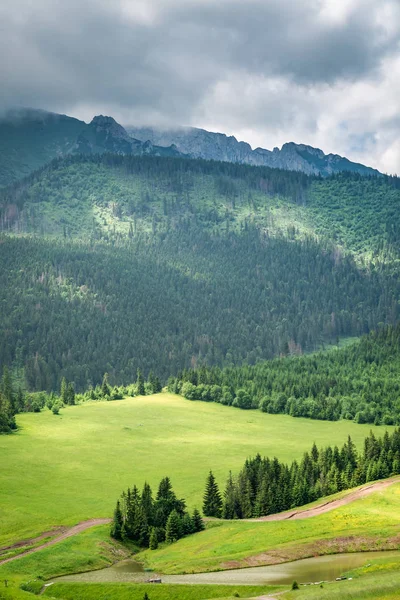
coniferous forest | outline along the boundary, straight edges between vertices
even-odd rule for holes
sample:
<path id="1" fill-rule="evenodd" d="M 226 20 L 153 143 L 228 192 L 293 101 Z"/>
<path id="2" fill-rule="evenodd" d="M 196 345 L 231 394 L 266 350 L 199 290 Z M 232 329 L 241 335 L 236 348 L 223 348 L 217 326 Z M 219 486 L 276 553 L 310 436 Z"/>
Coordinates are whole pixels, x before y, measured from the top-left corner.
<path id="1" fill-rule="evenodd" d="M 257 456 L 247 459 L 237 476 L 230 472 L 222 495 L 212 471 L 208 474 L 204 493 L 203 516 L 227 519 L 245 519 L 262 517 L 304 505 L 329 495 L 379 479 L 400 474 L 400 429 L 395 429 L 390 435 L 387 431 L 379 439 L 371 432 L 365 440 L 362 452 L 358 453 L 350 435 L 341 448 L 329 446 L 318 449 L 314 442 L 309 452 L 305 452 L 301 460 L 286 464 L 275 458 Z M 155 550 L 162 541 L 170 544 L 183 537 L 204 530 L 204 524 L 199 512 L 196 508 L 191 516 L 186 510 L 186 502 L 175 495 L 169 477 L 161 479 L 155 500 L 149 484 L 145 483 L 141 493 L 135 485 L 122 494 L 116 505 L 111 526 L 111 536 L 118 540 L 131 541 L 141 547 L 148 547 Z"/>
<path id="2" fill-rule="evenodd" d="M 181 394 L 189 400 L 213 401 L 243 409 L 259 409 L 270 414 L 285 413 L 292 416 L 328 420 L 350 419 L 360 423 L 369 423 L 391 425 L 400 423 L 400 325 L 380 329 L 341 349 L 296 357 L 296 347 L 292 348 L 295 356 L 278 358 L 251 366 L 219 368 L 215 367 L 184 370 L 176 378 L 170 377 L 168 384 L 169 390 Z"/>
<path id="3" fill-rule="evenodd" d="M 226 485 L 220 510 L 204 512 L 210 516 L 221 516 L 226 519 L 258 517 L 305 505 L 318 499 L 374 480 L 386 478 L 400 473 L 400 430 L 396 429 L 391 435 L 386 431 L 382 438 L 378 438 L 371 432 L 364 442 L 363 452 L 358 453 L 350 437 L 341 448 L 328 446 L 318 449 L 314 443 L 309 453 L 305 452 L 300 462 L 294 461 L 289 465 L 282 463 L 276 458 L 263 458 L 259 455 L 252 459 L 247 459 L 241 472 L 235 478 L 230 472 Z"/>
<path id="4" fill-rule="evenodd" d="M 152 370 L 164 383 L 183 369 L 215 366 L 229 368 L 240 365 L 253 366 L 264 359 L 312 351 L 345 336 L 360 336 L 386 323 L 394 324 L 399 317 L 398 232 L 393 217 L 399 207 L 400 191 L 397 178 L 343 174 L 324 179 L 299 173 L 227 163 L 169 158 L 105 155 L 59 159 L 0 193 L 1 262 L 0 267 L 1 322 L 0 366 L 8 366 L 17 385 L 26 390 L 58 391 L 63 376 L 79 391 L 98 385 L 107 371 L 111 385 L 131 383 L 139 367 L 146 377 Z"/>
<path id="5" fill-rule="evenodd" d="M 398 384 L 390 366 L 391 355 L 379 355 L 381 343 L 390 343 L 397 361 L 397 329 L 347 350 L 342 363 L 332 355 L 294 358 L 282 363 L 282 358 L 312 352 L 345 337 L 359 337 L 387 324 L 394 325 L 399 317 L 399 232 L 394 218 L 400 202 L 398 178 L 341 174 L 326 178 L 306 176 L 302 173 L 228 163 L 165 157 L 106 155 L 59 158 L 21 181 L 0 191 L 1 252 L 0 257 L 0 366 L 7 367 L 18 403 L 13 407 L 8 390 L 2 392 L 3 429 L 14 428 L 13 415 L 20 410 L 33 410 L 49 403 L 44 397 L 28 398 L 31 392 L 58 393 L 64 378 L 78 394 L 97 387 L 106 372 L 111 388 L 134 383 L 138 368 L 147 379 L 150 373 L 164 385 L 169 377 L 169 388 L 191 399 L 215 400 L 243 408 L 260 407 L 263 411 L 325 419 L 351 418 L 361 423 L 399 423 Z M 372 358 L 362 355 L 365 344 L 372 345 Z"/>

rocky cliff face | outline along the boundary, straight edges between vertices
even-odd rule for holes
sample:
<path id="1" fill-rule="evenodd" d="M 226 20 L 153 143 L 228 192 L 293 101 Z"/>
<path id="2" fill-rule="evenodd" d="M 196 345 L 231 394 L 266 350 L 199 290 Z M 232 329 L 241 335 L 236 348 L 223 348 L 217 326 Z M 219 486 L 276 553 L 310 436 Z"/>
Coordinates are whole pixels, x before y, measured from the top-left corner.
<path id="1" fill-rule="evenodd" d="M 191 157 L 242 163 L 292 170 L 302 171 L 308 174 L 316 174 L 327 175 L 342 171 L 351 171 L 360 173 L 364 175 L 380 173 L 378 171 L 334 154 L 325 155 L 322 150 L 302 144 L 296 144 L 292 142 L 284 144 L 281 149 L 275 147 L 273 151 L 261 148 L 252 149 L 248 143 L 237 141 L 235 137 L 219 133 L 213 133 L 202 129 L 192 128 L 180 128 L 168 130 L 161 130 L 150 127 L 139 127 L 127 126 L 126 130 L 132 137 L 143 141 L 147 140 L 159 146 L 169 146 L 174 144 L 179 151 Z"/>
<path id="2" fill-rule="evenodd" d="M 78 138 L 75 150 L 75 152 L 88 153 L 96 153 L 107 152 L 120 154 L 151 155 L 160 156 L 164 155 L 177 156 L 182 155 L 176 148 L 167 144 L 162 146 L 158 146 L 147 140 L 141 141 L 132 137 L 113 117 L 100 115 L 94 117 L 91 122 Z"/>

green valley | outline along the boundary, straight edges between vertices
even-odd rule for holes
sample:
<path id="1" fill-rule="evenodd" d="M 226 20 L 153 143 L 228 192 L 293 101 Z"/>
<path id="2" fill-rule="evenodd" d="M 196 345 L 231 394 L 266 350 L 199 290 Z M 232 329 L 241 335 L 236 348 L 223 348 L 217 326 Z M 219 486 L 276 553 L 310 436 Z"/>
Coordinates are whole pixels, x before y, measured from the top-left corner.
<path id="1" fill-rule="evenodd" d="M 115 502 L 122 490 L 135 483 L 142 486 L 145 480 L 154 488 L 162 476 L 169 475 L 179 497 L 187 497 L 191 510 L 196 506 L 201 509 L 203 491 L 208 471 L 213 470 L 222 489 L 230 470 L 238 472 L 245 459 L 259 452 L 263 455 L 276 456 L 285 461 L 301 458 L 304 451 L 309 450 L 313 440 L 320 448 L 328 442 L 342 445 L 350 433 L 359 450 L 371 427 L 342 421 L 336 423 L 305 420 L 278 415 L 267 415 L 257 411 L 250 413 L 212 403 L 192 403 L 170 393 L 111 402 L 90 402 L 62 409 L 57 417 L 46 409 L 39 413 L 26 413 L 17 416 L 18 432 L 0 438 L 1 455 L 8 458 L 2 469 L 1 504 L 4 508 L 0 541 L 1 546 L 37 535 L 58 525 L 70 525 L 96 517 L 111 517 Z M 378 436 L 383 433 L 383 428 L 372 428 Z M 29 489 L 29 504 L 25 500 Z M 184 449 L 185 461 L 180 460 Z M 25 484 L 21 486 L 22 471 Z"/>

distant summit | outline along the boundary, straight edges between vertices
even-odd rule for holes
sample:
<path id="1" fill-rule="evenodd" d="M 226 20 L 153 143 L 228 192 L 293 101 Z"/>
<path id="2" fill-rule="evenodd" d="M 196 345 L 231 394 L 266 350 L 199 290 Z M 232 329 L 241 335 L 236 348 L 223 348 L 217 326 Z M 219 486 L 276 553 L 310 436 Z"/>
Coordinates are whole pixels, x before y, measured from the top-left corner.
<path id="1" fill-rule="evenodd" d="M 0 119 L 0 187 L 15 182 L 54 159 L 73 153 L 92 154 L 101 154 L 105 152 L 124 154 L 163 156 L 183 156 L 176 147 L 156 146 L 148 141 L 144 142 L 133 138 L 127 132 L 113 117 L 100 115 L 94 117 L 90 124 L 68 116 L 35 109 L 16 109 L 8 110 Z"/>
<path id="2" fill-rule="evenodd" d="M 54 159 L 73 153 L 86 154 L 99 154 L 106 153 L 197 158 L 270 167 L 303 172 L 307 174 L 324 176 L 343 171 L 350 171 L 366 175 L 378 175 L 378 171 L 334 154 L 325 155 L 323 151 L 306 145 L 291 142 L 283 145 L 281 149 L 276 148 L 272 151 L 261 148 L 252 149 L 248 143 L 238 141 L 235 137 L 195 128 L 178 128 L 167 130 L 145 127 L 124 127 L 111 116 L 96 115 L 89 124 L 75 118 L 42 110 L 14 108 L 0 116 L 0 187 L 15 182 Z"/>
<path id="3" fill-rule="evenodd" d="M 378 175 L 379 171 L 334 154 L 325 155 L 322 150 L 307 145 L 290 142 L 283 145 L 281 149 L 275 147 L 273 151 L 261 148 L 252 149 L 248 143 L 237 140 L 234 136 L 230 136 L 220 133 L 215 133 L 196 128 L 179 128 L 164 130 L 151 127 L 139 127 L 127 126 L 126 131 L 135 138 L 143 141 L 147 140 L 159 146 L 169 146 L 174 144 L 178 150 L 192 158 L 199 158 L 249 164 L 291 170 L 301 171 L 307 174 L 320 175 L 324 176 L 343 171 L 350 171 L 359 173 L 363 175 Z"/>

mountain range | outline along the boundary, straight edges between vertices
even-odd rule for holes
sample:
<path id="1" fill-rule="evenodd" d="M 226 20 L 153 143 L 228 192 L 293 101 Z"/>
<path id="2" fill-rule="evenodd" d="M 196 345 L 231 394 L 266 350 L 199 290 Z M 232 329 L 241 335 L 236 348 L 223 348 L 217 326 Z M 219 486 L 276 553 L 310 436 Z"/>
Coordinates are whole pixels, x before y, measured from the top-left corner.
<path id="1" fill-rule="evenodd" d="M 143 141 L 148 140 L 153 144 L 160 146 L 169 146 L 173 144 L 179 151 L 192 158 L 201 158 L 211 160 L 216 160 L 290 170 L 301 171 L 307 174 L 321 175 L 325 176 L 344 171 L 355 172 L 365 175 L 379 175 L 377 170 L 349 160 L 336 154 L 326 154 L 321 150 L 308 145 L 291 142 L 284 144 L 281 149 L 275 147 L 272 151 L 262 148 L 252 149 L 248 143 L 238 140 L 233 136 L 228 136 L 222 133 L 215 133 L 197 128 L 178 128 L 166 130 L 149 127 L 139 127 L 127 126 L 126 130 L 132 137 Z"/>
<path id="2" fill-rule="evenodd" d="M 235 137 L 195 128 L 182 128 L 166 130 L 147 127 L 122 126 L 109 116 L 97 115 L 89 124 L 69 116 L 33 109 L 14 109 L 4 114 L 0 120 L 0 186 L 5 186 L 18 180 L 46 164 L 52 159 L 70 154 L 100 154 L 105 152 L 131 155 L 180 156 L 270 167 L 326 176 L 335 173 L 344 171 L 355 172 L 364 175 L 379 175 L 378 171 L 334 154 L 325 155 L 322 150 L 306 145 L 291 142 L 284 144 L 280 150 L 276 148 L 272 151 L 261 148 L 252 149 L 246 142 L 237 141 Z"/>

